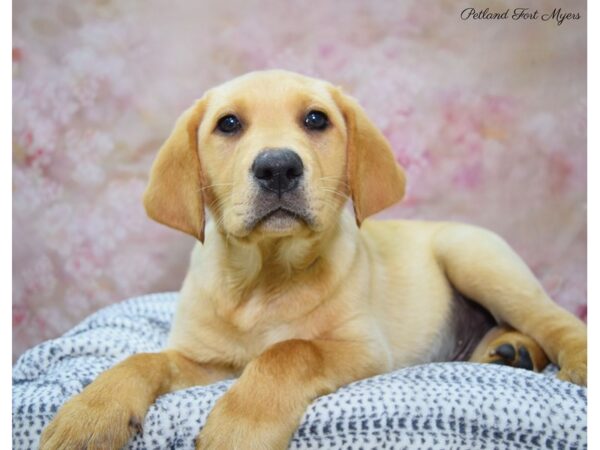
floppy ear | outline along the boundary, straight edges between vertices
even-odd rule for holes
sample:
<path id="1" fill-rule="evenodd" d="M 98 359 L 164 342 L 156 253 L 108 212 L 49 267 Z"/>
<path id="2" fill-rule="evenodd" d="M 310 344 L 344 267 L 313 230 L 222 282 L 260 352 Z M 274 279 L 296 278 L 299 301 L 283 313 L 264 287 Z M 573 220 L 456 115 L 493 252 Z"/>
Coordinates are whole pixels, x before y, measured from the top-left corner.
<path id="1" fill-rule="evenodd" d="M 144 206 L 149 217 L 161 223 L 194 236 L 203 243 L 204 237 L 204 207 L 201 188 L 201 169 L 198 153 L 197 132 L 204 110 L 204 100 L 199 100 L 179 117 L 171 134 L 160 149 L 151 169 L 149 183 L 144 194 Z"/>
<path id="2" fill-rule="evenodd" d="M 405 177 L 404 170 L 397 164 L 389 143 L 376 126 L 372 123 L 358 103 L 352 98 L 342 93 L 340 89 L 333 89 L 333 96 L 345 119 L 347 130 L 347 176 L 357 224 L 360 225 L 364 219 L 400 201 L 404 195 L 405 189 Z"/>

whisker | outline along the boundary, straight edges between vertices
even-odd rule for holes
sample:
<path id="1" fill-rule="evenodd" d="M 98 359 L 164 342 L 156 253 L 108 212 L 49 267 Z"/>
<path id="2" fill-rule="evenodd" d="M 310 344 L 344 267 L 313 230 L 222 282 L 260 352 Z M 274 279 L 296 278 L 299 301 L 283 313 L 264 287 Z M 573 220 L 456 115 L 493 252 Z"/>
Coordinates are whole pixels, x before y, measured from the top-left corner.
<path id="1" fill-rule="evenodd" d="M 217 183 L 213 184 L 201 187 L 198 191 L 200 192 L 209 188 L 211 188 L 217 186 L 231 186 L 235 183 Z"/>
<path id="2" fill-rule="evenodd" d="M 337 210 L 341 205 L 325 197 L 317 197 L 314 202 L 320 203 L 319 210 L 322 210 L 324 206 L 326 209 L 333 210 Z"/>
<path id="3" fill-rule="evenodd" d="M 320 186 L 319 189 L 326 192 L 330 192 L 331 193 L 339 196 L 345 199 L 349 199 L 350 197 L 346 194 L 333 189 L 331 189 Z"/>
<path id="4" fill-rule="evenodd" d="M 325 176 L 324 176 L 319 178 L 319 181 L 324 180 L 331 180 L 343 182 L 343 184 L 347 184 L 346 177 Z"/>
<path id="5" fill-rule="evenodd" d="M 340 180 L 344 179 L 344 177 L 327 176 L 322 176 L 324 177 L 320 177 L 319 180 L 329 179 Z"/>

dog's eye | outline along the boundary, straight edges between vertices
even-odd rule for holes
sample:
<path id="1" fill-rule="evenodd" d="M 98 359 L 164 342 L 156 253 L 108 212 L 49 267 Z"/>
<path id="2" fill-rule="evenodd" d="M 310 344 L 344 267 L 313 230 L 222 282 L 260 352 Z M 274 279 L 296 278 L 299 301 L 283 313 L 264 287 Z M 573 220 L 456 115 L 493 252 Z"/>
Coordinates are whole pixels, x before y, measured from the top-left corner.
<path id="1" fill-rule="evenodd" d="M 313 110 L 306 115 L 304 119 L 304 124 L 307 129 L 314 130 L 322 131 L 322 130 L 326 129 L 329 124 L 328 118 L 326 114 L 320 111 Z"/>
<path id="2" fill-rule="evenodd" d="M 228 134 L 233 134 L 241 129 L 241 124 L 238 118 L 234 115 L 226 115 L 220 119 L 217 123 L 217 129 L 222 132 Z"/>

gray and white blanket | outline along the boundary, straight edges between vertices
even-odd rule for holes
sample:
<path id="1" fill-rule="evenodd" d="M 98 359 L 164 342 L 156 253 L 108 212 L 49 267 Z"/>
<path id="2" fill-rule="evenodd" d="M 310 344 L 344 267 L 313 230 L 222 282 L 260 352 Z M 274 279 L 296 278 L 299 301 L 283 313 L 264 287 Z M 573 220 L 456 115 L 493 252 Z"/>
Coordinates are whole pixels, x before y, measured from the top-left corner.
<path id="1" fill-rule="evenodd" d="M 587 449 L 587 389 L 557 380 L 552 369 L 540 374 L 502 366 L 461 363 L 440 363 L 411 367 L 353 383 L 314 401 L 307 411 L 290 444 L 291 449 L 523 449 L 539 448 L 558 449 Z M 135 298 L 104 309 L 91 316 L 60 338 L 42 343 L 22 355 L 13 369 L 13 449 L 36 449 L 42 429 L 66 400 L 80 391 L 101 372 L 133 353 L 158 351 L 165 344 L 177 299 L 176 292 Z M 233 379 L 209 385 L 178 391 L 160 397 L 150 409 L 141 434 L 134 436 L 128 444 L 128 449 L 194 449 L 194 441 L 215 402 L 232 385 Z"/>

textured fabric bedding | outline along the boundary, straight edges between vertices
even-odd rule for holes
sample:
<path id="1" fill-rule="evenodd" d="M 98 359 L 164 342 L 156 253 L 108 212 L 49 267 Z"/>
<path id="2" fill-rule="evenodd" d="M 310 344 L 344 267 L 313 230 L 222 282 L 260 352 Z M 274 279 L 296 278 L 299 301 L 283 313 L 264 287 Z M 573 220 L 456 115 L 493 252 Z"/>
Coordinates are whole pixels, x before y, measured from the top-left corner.
<path id="1" fill-rule="evenodd" d="M 291 449 L 473 449 L 587 449 L 587 389 L 557 380 L 552 368 L 542 375 L 501 366 L 460 363 L 445 363 L 417 366 L 353 383 L 317 400 L 309 407 L 290 445 Z M 89 383 L 101 372 L 133 353 L 159 350 L 165 344 L 176 302 L 176 292 L 140 297 L 106 308 L 91 316 L 60 338 L 42 343 L 24 354 L 13 368 L 13 449 L 37 449 L 40 431 L 54 415 L 59 406 Z M 211 385 L 179 391 L 160 397 L 150 409 L 143 426 L 144 432 L 133 437 L 127 449 L 193 449 L 195 438 L 215 402 L 232 384 L 233 379 Z"/>

